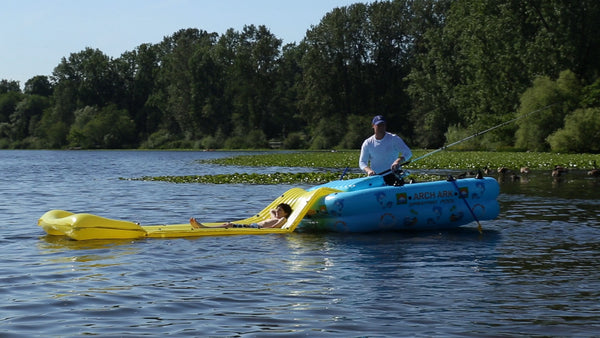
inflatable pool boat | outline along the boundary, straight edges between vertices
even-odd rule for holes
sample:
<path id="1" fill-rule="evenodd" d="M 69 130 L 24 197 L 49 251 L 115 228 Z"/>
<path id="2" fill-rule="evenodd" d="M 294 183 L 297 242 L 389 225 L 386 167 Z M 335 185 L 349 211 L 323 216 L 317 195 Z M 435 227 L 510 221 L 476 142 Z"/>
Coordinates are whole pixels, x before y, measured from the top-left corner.
<path id="1" fill-rule="evenodd" d="M 454 228 L 474 222 L 495 219 L 499 213 L 499 205 L 497 199 L 499 192 L 499 183 L 492 177 L 473 178 L 408 184 L 400 186 L 386 186 L 381 175 L 369 177 L 334 181 L 305 190 L 300 188 L 292 188 L 280 196 L 255 216 L 234 222 L 241 224 L 251 224 L 269 218 L 270 210 L 280 203 L 288 203 L 294 210 L 282 228 L 194 228 L 189 224 L 157 225 L 142 225 L 128 221 L 110 219 L 86 213 L 75 214 L 64 210 L 50 210 L 38 220 L 38 224 L 50 235 L 63 235 L 77 240 L 100 239 L 128 239 L 186 237 L 229 235 L 326 231 L 337 232 L 365 232 L 407 230 L 425 230 Z M 208 226 L 216 226 L 222 224 L 222 223 L 203 223 Z"/>
<path id="2" fill-rule="evenodd" d="M 445 181 L 441 181 L 406 184 L 399 186 L 386 186 L 381 175 L 372 177 L 335 181 L 315 187 L 314 189 L 332 188 L 338 191 L 320 198 L 313 204 L 297 227 L 296 231 L 366 232 L 396 230 L 428 230 L 453 228 L 479 221 L 495 219 L 499 213 L 499 204 L 497 200 L 499 193 L 499 183 L 492 177 L 457 179 L 450 177 Z"/>
<path id="3" fill-rule="evenodd" d="M 334 188 L 324 188 L 308 191 L 298 188 L 292 188 L 280 196 L 256 215 L 249 218 L 232 222 L 239 224 L 251 224 L 270 218 L 270 210 L 282 203 L 287 203 L 292 207 L 293 211 L 282 228 L 193 228 L 189 223 L 183 224 L 159 225 L 141 225 L 135 222 L 111 219 L 87 213 L 74 213 L 62 210 L 51 210 L 47 212 L 38 220 L 38 224 L 47 234 L 66 236 L 76 240 L 103 239 L 129 239 L 190 237 L 254 234 L 287 233 L 293 232 L 299 222 L 304 216 L 314 202 L 321 197 L 328 195 L 336 191 Z M 207 226 L 217 226 L 223 223 L 202 223 Z"/>

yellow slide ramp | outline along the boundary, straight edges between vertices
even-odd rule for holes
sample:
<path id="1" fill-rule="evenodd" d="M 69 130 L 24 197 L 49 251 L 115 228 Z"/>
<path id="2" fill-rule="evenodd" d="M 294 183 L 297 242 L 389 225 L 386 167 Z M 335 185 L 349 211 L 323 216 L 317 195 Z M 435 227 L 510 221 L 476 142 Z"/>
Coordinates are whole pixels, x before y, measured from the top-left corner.
<path id="1" fill-rule="evenodd" d="M 246 219 L 236 221 L 232 223 L 245 224 L 251 224 L 270 218 L 270 210 L 282 203 L 288 203 L 294 210 L 282 228 L 202 228 L 198 229 L 191 227 L 190 223 L 167 225 L 141 225 L 128 221 L 110 219 L 87 213 L 80 213 L 76 214 L 62 210 L 51 210 L 47 212 L 38 220 L 38 224 L 47 234 L 65 236 L 77 240 L 108 239 L 170 238 L 254 234 L 287 233 L 293 232 L 306 213 L 317 200 L 325 196 L 340 191 L 332 188 L 321 188 L 309 191 L 299 188 L 292 188 L 280 196 L 256 215 Z M 215 226 L 223 223 L 202 223 L 208 226 Z"/>

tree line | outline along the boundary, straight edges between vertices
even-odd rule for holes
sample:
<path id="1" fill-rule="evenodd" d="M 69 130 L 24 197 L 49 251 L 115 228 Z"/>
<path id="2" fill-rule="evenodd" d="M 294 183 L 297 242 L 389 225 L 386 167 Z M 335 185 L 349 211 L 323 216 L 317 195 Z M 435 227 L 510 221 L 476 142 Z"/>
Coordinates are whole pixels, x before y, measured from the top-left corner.
<path id="1" fill-rule="evenodd" d="M 371 132 L 370 119 L 380 113 L 388 118 L 388 129 L 401 135 L 411 147 L 434 148 L 465 137 L 553 103 L 551 107 L 461 145 L 470 149 L 600 152 L 600 56 L 600 2 L 593 0 L 570 1 L 564 0 L 399 0 L 362 3 L 331 9 L 316 26 L 311 26 L 300 43 L 285 44 L 265 26 L 246 25 L 241 31 L 230 29 L 222 34 L 191 28 L 178 31 L 155 44 L 142 44 L 114 59 L 91 47 L 62 58 L 50 76 L 39 75 L 27 80 L 22 90 L 18 81 L 0 79 L 0 148 L 185 148 L 208 149 L 231 148 L 264 148 L 275 145 L 290 149 L 356 149 Z"/>

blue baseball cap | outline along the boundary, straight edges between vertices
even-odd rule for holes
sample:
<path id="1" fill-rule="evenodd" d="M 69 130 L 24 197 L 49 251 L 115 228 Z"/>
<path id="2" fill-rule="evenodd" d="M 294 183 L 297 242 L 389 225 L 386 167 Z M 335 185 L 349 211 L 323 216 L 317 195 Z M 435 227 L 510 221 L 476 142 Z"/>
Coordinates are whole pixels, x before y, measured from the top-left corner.
<path id="1" fill-rule="evenodd" d="M 385 119 L 382 115 L 378 115 L 374 117 L 372 121 L 372 125 L 377 125 L 382 123 L 386 123 Z"/>

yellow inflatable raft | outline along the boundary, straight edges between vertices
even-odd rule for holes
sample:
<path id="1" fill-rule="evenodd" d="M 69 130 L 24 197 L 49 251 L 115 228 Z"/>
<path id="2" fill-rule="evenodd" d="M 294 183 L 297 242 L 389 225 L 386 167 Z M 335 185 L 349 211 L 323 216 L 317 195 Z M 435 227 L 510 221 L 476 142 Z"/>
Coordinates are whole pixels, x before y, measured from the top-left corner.
<path id="1" fill-rule="evenodd" d="M 128 221 L 110 219 L 87 213 L 80 213 L 76 214 L 62 210 L 52 210 L 47 212 L 38 220 L 38 224 L 49 235 L 67 236 L 76 240 L 105 239 L 126 239 L 186 237 L 209 236 L 255 234 L 284 233 L 293 232 L 296 227 L 316 200 L 339 190 L 325 187 L 310 191 L 299 188 L 292 188 L 276 199 L 255 216 L 234 222 L 240 224 L 252 224 L 269 218 L 271 209 L 275 208 L 280 203 L 288 203 L 294 210 L 282 228 L 199 228 L 193 228 L 189 223 L 168 225 L 142 225 Z M 222 223 L 202 223 L 208 226 L 216 226 Z"/>

